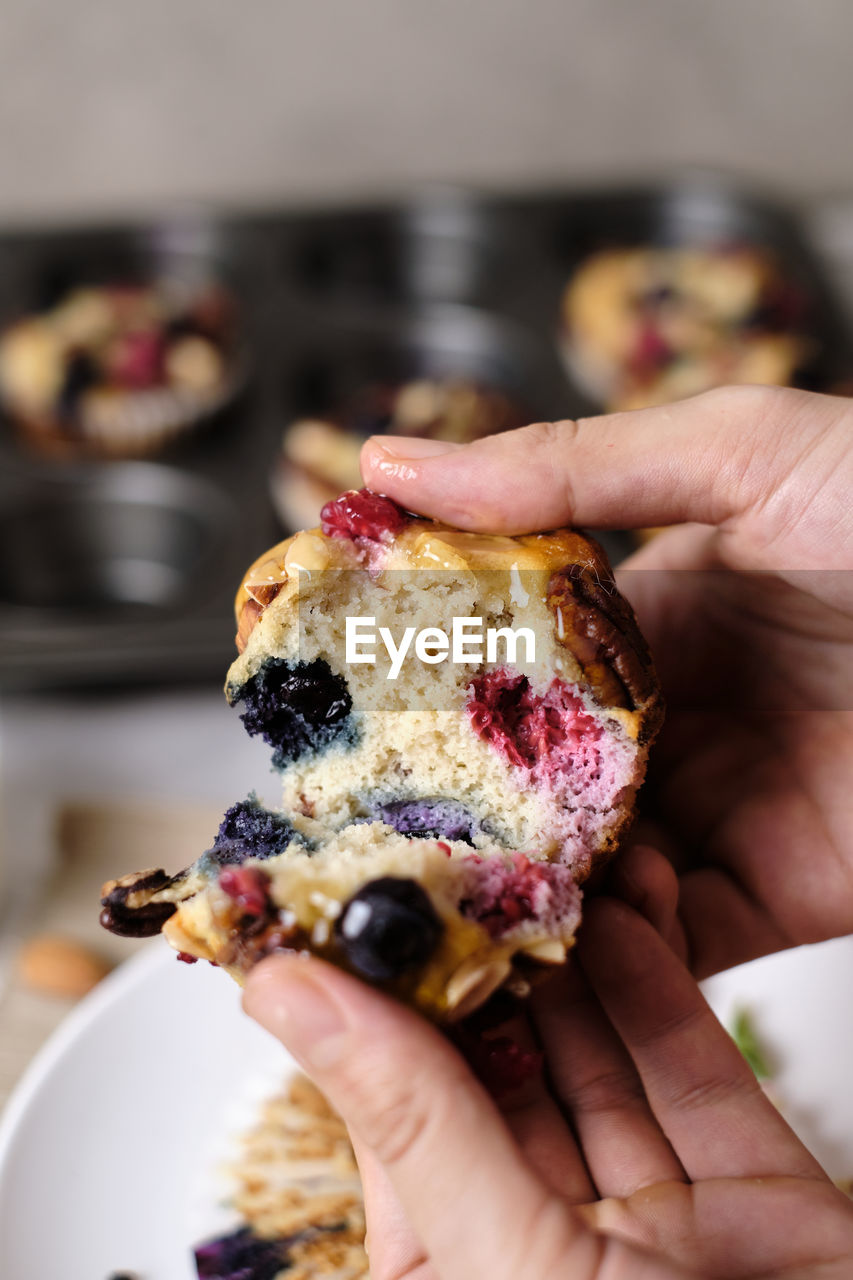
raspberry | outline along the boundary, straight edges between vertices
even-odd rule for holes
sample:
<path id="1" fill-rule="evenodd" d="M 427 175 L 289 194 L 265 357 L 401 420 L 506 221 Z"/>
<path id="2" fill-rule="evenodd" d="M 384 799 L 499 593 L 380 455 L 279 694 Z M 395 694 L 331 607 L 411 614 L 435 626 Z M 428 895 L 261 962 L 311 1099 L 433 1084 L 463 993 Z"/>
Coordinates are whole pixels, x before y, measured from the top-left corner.
<path id="1" fill-rule="evenodd" d="M 224 868 L 219 877 L 219 885 L 226 894 L 231 897 L 246 915 L 261 917 L 266 914 L 270 904 L 268 889 L 271 879 L 264 871 L 256 867 L 237 866 Z"/>
<path id="2" fill-rule="evenodd" d="M 136 389 L 143 389 L 156 385 L 162 378 L 163 343 L 161 335 L 156 331 L 143 331 L 124 335 L 117 343 L 109 358 L 110 373 L 120 386 Z"/>
<path id="3" fill-rule="evenodd" d="M 563 682 L 555 678 L 544 695 L 533 694 L 526 676 L 502 668 L 490 671 L 472 681 L 467 709 L 474 732 L 503 754 L 512 765 L 541 773 L 549 767 L 556 771 L 571 770 L 576 757 L 593 749 L 601 735 L 601 728 L 586 711 L 577 695 Z"/>
<path id="4" fill-rule="evenodd" d="M 546 870 L 543 864 L 531 861 L 525 854 L 519 852 L 512 854 L 512 867 L 505 867 L 488 879 L 484 877 L 476 895 L 462 904 L 463 914 L 483 925 L 493 938 L 498 938 L 523 921 L 536 918 L 547 904 L 550 881 L 560 882 L 560 869 L 551 867 Z M 543 901 L 543 884 L 545 888 Z"/>
<path id="5" fill-rule="evenodd" d="M 631 357 L 631 365 L 635 372 L 641 374 L 645 371 L 664 367 L 672 360 L 672 351 L 653 323 L 648 323 L 643 326 L 637 339 L 635 349 Z"/>
<path id="6" fill-rule="evenodd" d="M 321 512 L 321 528 L 326 536 L 352 540 L 361 539 L 388 544 L 408 523 L 409 519 L 399 506 L 389 498 L 366 489 L 348 491 L 324 506 Z"/>

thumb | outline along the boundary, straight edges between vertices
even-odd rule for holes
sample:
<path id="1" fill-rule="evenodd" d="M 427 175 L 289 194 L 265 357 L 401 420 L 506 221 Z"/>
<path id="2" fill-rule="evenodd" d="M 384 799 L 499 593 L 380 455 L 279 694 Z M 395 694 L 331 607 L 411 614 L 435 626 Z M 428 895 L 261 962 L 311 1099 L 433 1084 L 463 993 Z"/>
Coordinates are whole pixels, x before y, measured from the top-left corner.
<path id="1" fill-rule="evenodd" d="M 493 1104 L 460 1057 L 432 1026 L 410 1011 L 321 961 L 295 956 L 275 956 L 261 963 L 248 978 L 244 1000 L 246 1010 L 284 1043 L 325 1092 L 356 1137 L 376 1155 L 436 1273 L 443 1280 L 466 1280 L 484 1274 L 495 1280 L 538 1280 L 543 1276 L 573 1275 L 578 1280 L 597 1280 L 618 1253 L 629 1269 L 611 1272 L 632 1280 L 662 1274 L 625 1248 L 591 1233 L 576 1215 L 546 1188 L 525 1162 Z M 388 1276 L 405 1274 L 383 1248 L 382 1263 Z"/>
<path id="2" fill-rule="evenodd" d="M 362 469 L 366 483 L 413 510 L 464 528 L 514 533 L 572 525 L 627 528 L 692 522 L 721 525 L 769 496 L 849 406 L 845 400 L 777 388 L 747 386 L 723 388 L 671 405 L 580 420 L 538 424 L 489 437 L 465 446 L 401 437 L 372 437 L 363 448 Z"/>

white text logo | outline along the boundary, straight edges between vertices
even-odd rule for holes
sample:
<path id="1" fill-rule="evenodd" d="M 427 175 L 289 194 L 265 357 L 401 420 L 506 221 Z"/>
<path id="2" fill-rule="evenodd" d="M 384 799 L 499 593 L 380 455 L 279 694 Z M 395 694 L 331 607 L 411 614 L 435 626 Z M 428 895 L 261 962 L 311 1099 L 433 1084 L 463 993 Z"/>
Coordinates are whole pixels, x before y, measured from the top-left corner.
<path id="1" fill-rule="evenodd" d="M 377 629 L 375 617 L 346 617 L 345 658 L 348 664 L 376 664 L 377 637 L 391 659 L 387 679 L 396 680 L 412 647 L 416 658 L 425 664 L 434 665 L 448 660 L 456 664 L 478 665 L 485 661 L 489 663 L 505 662 L 516 665 L 519 641 L 524 641 L 525 662 L 535 663 L 535 632 L 530 628 L 483 628 L 483 618 L 453 618 L 450 635 L 441 628 L 429 627 L 418 630 L 413 626 L 405 627 L 398 644 L 389 628 L 382 626 Z M 499 657 L 499 647 L 505 652 Z"/>

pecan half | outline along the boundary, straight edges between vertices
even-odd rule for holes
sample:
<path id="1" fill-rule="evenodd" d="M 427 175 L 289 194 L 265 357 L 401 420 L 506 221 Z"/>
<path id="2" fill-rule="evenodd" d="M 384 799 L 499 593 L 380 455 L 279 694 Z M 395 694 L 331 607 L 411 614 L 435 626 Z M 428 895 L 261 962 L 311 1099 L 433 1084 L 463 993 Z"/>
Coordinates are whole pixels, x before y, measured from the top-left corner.
<path id="1" fill-rule="evenodd" d="M 662 701 L 650 652 L 630 606 L 619 592 L 612 576 L 602 574 L 584 565 L 575 564 L 553 573 L 548 586 L 548 602 L 555 614 L 558 640 L 574 654 L 599 703 L 605 706 L 645 712 L 647 718 L 642 736 L 647 739 L 656 733 L 662 717 Z"/>
<path id="2" fill-rule="evenodd" d="M 162 868 L 129 874 L 117 880 L 107 882 L 102 890 L 100 922 L 103 927 L 120 936 L 138 938 L 153 936 L 160 932 L 162 926 L 177 910 L 176 904 L 168 902 L 151 902 L 152 897 L 175 881 Z"/>

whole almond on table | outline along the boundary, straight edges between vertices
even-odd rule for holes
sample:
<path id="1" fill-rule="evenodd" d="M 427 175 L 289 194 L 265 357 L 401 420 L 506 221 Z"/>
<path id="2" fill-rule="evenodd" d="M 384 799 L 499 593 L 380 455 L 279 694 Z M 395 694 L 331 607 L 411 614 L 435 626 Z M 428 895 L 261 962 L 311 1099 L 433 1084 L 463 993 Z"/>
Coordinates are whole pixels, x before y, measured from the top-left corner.
<path id="1" fill-rule="evenodd" d="M 56 935 L 45 934 L 33 937 L 22 946 L 18 958 L 19 975 L 26 985 L 41 993 L 77 999 L 85 995 L 109 972 L 112 966 L 91 949 L 76 941 Z"/>

